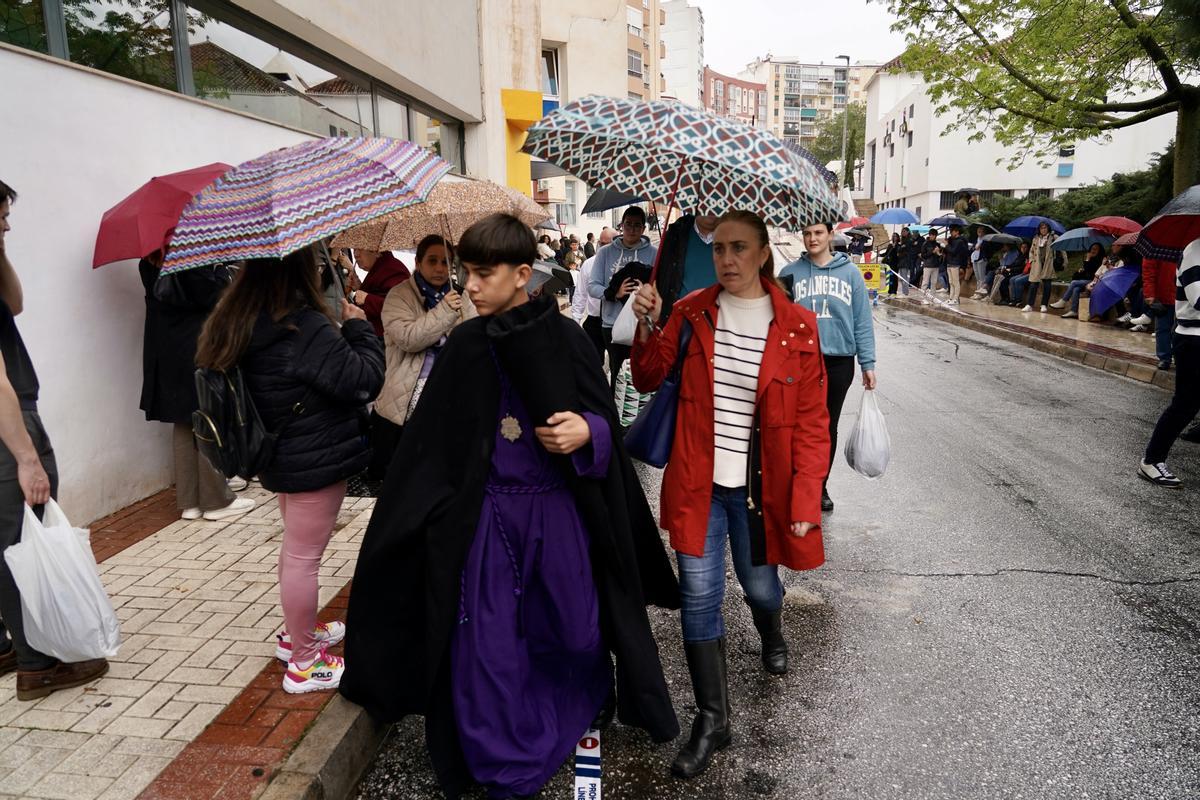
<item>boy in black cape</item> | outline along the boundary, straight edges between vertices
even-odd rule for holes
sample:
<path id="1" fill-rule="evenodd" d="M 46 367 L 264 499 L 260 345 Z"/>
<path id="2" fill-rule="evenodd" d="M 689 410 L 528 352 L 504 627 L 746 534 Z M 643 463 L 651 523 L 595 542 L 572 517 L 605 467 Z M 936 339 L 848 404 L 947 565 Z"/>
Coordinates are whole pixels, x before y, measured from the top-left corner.
<path id="1" fill-rule="evenodd" d="M 612 655 L 616 661 L 616 709 L 622 723 L 645 728 L 656 742 L 673 739 L 679 731 L 646 612 L 646 603 L 678 609 L 678 586 L 647 502 L 622 443 L 611 395 L 585 332 L 559 312 L 554 297 L 531 300 L 525 294 L 537 248 L 532 233 L 514 216 L 493 215 L 465 232 L 458 252 L 469 273 L 467 289 L 481 316 L 457 327 L 440 354 L 394 457 L 359 554 L 348 611 L 343 695 L 389 722 L 414 713 L 426 716 L 426 741 L 438 780 L 448 796 L 455 797 L 474 783 L 484 784 L 493 798 L 533 794 L 552 776 L 596 717 L 612 717 Z"/>

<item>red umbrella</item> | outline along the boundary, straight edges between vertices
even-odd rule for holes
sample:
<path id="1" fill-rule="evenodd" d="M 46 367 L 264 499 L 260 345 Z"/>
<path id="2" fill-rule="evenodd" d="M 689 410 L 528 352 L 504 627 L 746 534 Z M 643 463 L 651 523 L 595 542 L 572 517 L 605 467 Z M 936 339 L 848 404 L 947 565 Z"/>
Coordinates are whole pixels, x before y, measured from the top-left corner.
<path id="1" fill-rule="evenodd" d="M 835 227 L 836 230 L 841 230 L 871 224 L 869 219 L 861 216 L 854 216 L 847 222 L 838 223 Z"/>
<path id="2" fill-rule="evenodd" d="M 98 231 L 93 258 L 93 268 L 116 261 L 144 257 L 164 247 L 167 236 L 176 225 L 183 210 L 200 191 L 231 169 L 230 164 L 214 163 L 205 166 L 153 178 L 104 214 Z"/>
<path id="3" fill-rule="evenodd" d="M 1139 232 L 1142 228 L 1141 224 L 1124 216 L 1101 216 L 1084 222 L 1086 226 L 1114 236 L 1121 236 L 1125 234 Z"/>
<path id="4" fill-rule="evenodd" d="M 1112 242 L 1112 245 L 1133 246 L 1137 241 L 1139 236 L 1138 232 L 1131 232 L 1122 235 Z"/>
<path id="5" fill-rule="evenodd" d="M 1200 184 L 1196 184 L 1178 195 L 1162 208 L 1158 213 L 1144 228 L 1138 243 L 1138 249 L 1144 255 L 1171 260 L 1165 256 L 1156 256 L 1151 253 L 1156 247 L 1161 250 L 1182 250 L 1192 241 L 1200 237 Z"/>

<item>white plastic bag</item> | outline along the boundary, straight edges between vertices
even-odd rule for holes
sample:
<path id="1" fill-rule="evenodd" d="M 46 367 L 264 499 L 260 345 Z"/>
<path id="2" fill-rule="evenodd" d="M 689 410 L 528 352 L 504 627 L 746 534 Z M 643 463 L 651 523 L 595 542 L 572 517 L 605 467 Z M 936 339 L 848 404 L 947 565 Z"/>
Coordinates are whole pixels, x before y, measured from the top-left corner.
<path id="1" fill-rule="evenodd" d="M 868 390 L 863 392 L 858 418 L 845 444 L 844 453 L 850 467 L 870 480 L 884 475 L 890 459 L 890 440 L 884 418 L 877 404 L 874 391 Z"/>
<path id="2" fill-rule="evenodd" d="M 29 506 L 25 506 L 21 541 L 5 550 L 4 555 L 21 595 L 26 639 L 34 649 L 66 662 L 116 656 L 120 642 L 119 623 L 101 581 L 86 529 L 74 528 L 54 500 L 49 500 L 41 522 Z"/>
<path id="3" fill-rule="evenodd" d="M 638 321 L 633 306 L 634 294 L 630 294 L 625 304 L 614 323 L 612 330 L 612 343 L 626 345 L 632 345 L 636 335 Z"/>

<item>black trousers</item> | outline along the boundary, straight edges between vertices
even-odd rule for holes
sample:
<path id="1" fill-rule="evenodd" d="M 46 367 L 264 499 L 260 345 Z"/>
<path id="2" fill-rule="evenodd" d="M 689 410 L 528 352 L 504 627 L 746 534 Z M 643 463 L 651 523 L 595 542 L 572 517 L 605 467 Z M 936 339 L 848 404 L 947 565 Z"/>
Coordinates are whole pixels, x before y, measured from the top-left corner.
<path id="1" fill-rule="evenodd" d="M 368 465 L 367 476 L 370 480 L 381 481 L 385 475 L 399 442 L 403 427 L 395 424 L 379 415 L 376 411 L 372 410 L 370 417 L 370 442 L 372 450 L 371 459 Z"/>
<path id="2" fill-rule="evenodd" d="M 47 669 L 57 663 L 55 659 L 32 648 L 25 639 L 20 594 L 5 558 L 0 558 L 0 649 L 8 649 L 3 640 L 5 627 L 16 650 L 18 669 L 32 671 Z M 24 514 L 24 495 L 18 481 L 16 461 L 8 448 L 0 443 L 0 551 L 20 541 Z M 23 415 L 26 428 L 50 481 L 52 497 L 57 495 L 58 475 L 54 450 L 36 411 L 24 411 Z M 40 506 L 34 509 L 40 518 L 43 510 Z"/>
<path id="3" fill-rule="evenodd" d="M 604 358 L 605 354 L 605 343 L 600 316 L 588 315 L 581 326 L 594 346 L 596 350 L 599 365 L 603 369 Z"/>
<path id="4" fill-rule="evenodd" d="M 855 356 L 843 356 L 825 355 L 824 360 L 826 369 L 827 407 L 829 412 L 830 442 L 829 464 L 831 470 L 837 453 L 838 431 L 838 423 L 849 387 L 853 381 L 855 372 Z"/>
<path id="5" fill-rule="evenodd" d="M 615 396 L 615 384 L 622 365 L 631 355 L 631 346 L 611 343 L 612 327 L 606 327 L 602 329 L 605 348 L 609 358 L 610 376 L 610 390 Z"/>
<path id="6" fill-rule="evenodd" d="M 1028 296 L 1026 305 L 1037 306 L 1036 299 L 1038 290 L 1040 285 L 1042 292 L 1042 298 L 1041 305 L 1049 305 L 1052 287 L 1052 279 L 1043 279 L 1036 283 L 1030 280 L 1026 291 Z"/>
<path id="7" fill-rule="evenodd" d="M 1177 437 L 1200 411 L 1200 336 L 1174 334 L 1174 356 L 1176 368 L 1175 392 L 1169 405 L 1159 418 L 1145 453 L 1144 462 L 1154 464 L 1165 462 Z"/>

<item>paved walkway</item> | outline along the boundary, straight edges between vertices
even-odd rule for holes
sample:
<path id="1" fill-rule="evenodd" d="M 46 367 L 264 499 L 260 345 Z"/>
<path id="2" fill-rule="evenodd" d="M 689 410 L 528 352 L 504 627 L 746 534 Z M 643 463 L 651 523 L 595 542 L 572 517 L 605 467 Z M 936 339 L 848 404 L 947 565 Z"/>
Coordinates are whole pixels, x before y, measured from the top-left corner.
<path id="1" fill-rule="evenodd" d="M 272 495 L 254 483 L 243 495 L 257 498 L 260 506 L 238 519 L 220 522 L 178 521 L 172 492 L 165 492 L 93 524 L 93 544 L 103 580 L 122 623 L 123 644 L 105 679 L 29 703 L 15 700 L 15 674 L 0 679 L 0 799 L 12 797 L 119 800 L 138 798 L 249 798 L 266 783 L 330 697 L 330 693 L 288 696 L 280 687 L 283 666 L 273 658 L 275 633 L 283 626 L 274 576 L 282 530 L 277 505 Z M 374 500 L 347 497 L 319 573 L 325 618 L 341 615 L 359 544 Z"/>

